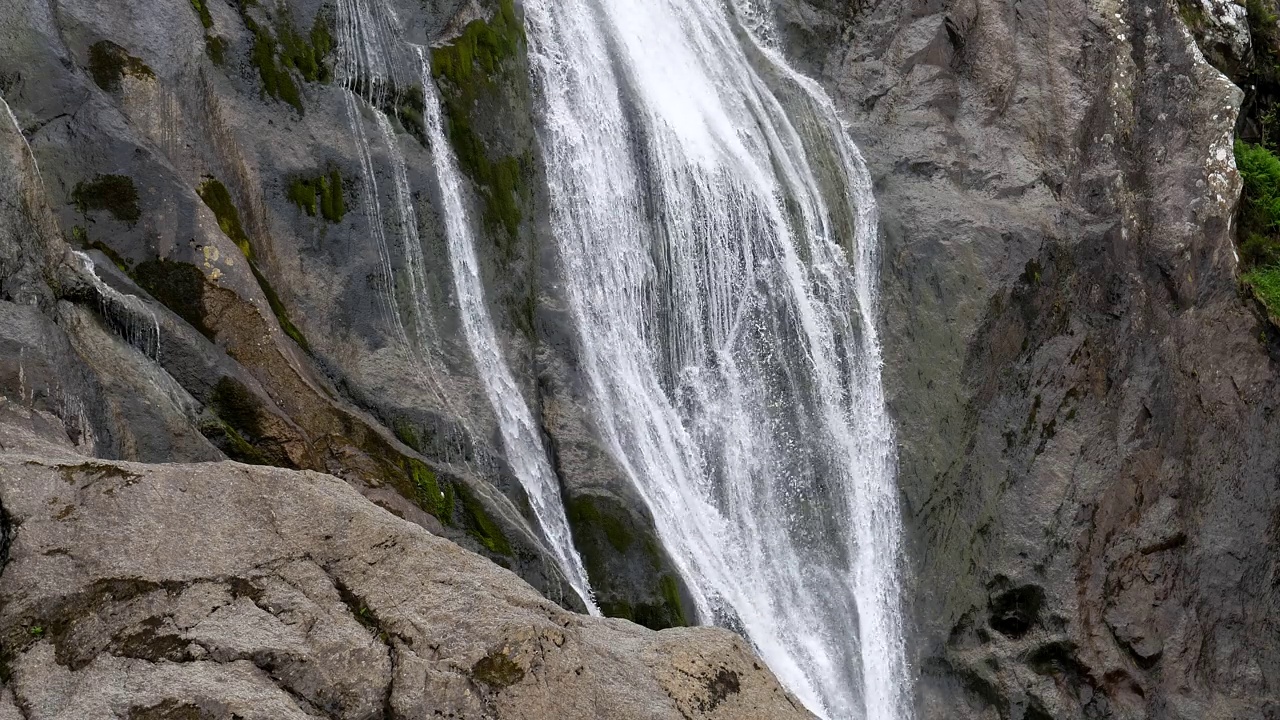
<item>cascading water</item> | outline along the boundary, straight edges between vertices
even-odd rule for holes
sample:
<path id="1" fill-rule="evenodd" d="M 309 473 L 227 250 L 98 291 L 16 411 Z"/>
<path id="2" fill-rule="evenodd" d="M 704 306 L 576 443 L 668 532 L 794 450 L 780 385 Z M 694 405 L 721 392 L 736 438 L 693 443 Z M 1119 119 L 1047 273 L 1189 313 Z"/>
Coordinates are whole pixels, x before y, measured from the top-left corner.
<path id="1" fill-rule="evenodd" d="M 552 218 L 585 369 L 602 433 L 654 515 L 660 536 L 682 571 L 702 617 L 743 630 L 780 679 L 814 711 L 829 718 L 901 720 L 909 715 L 898 580 L 900 522 L 894 486 L 892 431 L 884 406 L 875 318 L 875 207 L 865 166 L 821 88 L 789 68 L 773 47 L 769 16 L 745 0 L 727 6 L 720 0 L 525 0 L 525 12 L 534 74 L 543 104 L 540 131 L 552 199 Z"/>
<path id="2" fill-rule="evenodd" d="M 406 88 L 412 80 L 420 80 L 423 86 L 425 122 L 441 192 L 452 273 L 461 319 L 475 365 L 495 414 L 508 461 L 527 494 L 534 513 L 561 571 L 592 614 L 597 614 L 584 566 L 573 544 L 556 477 L 542 447 L 537 426 L 504 359 L 483 292 L 471 226 L 461 194 L 461 182 L 456 161 L 443 130 L 439 103 L 424 49 L 405 43 L 393 11 L 376 0 L 339 0 L 338 9 L 340 48 L 339 75 L 346 87 L 347 111 L 360 156 L 365 182 L 365 203 L 388 283 L 394 287 L 391 253 L 377 191 L 373 155 L 361 118 L 361 103 L 372 108 L 392 166 L 395 202 L 409 298 L 421 299 L 426 288 L 426 267 L 405 159 L 388 120 L 381 110 L 395 88 Z M 431 314 L 415 307 L 414 317 L 415 337 L 422 340 L 425 326 Z M 403 343 L 410 342 L 392 298 L 393 326 Z M 404 71 L 405 60 L 411 60 L 415 73 Z"/>
<path id="3" fill-rule="evenodd" d="M 72 250 L 74 255 L 80 263 L 85 275 L 93 286 L 98 299 L 100 314 L 115 326 L 126 342 L 153 360 L 160 361 L 160 326 L 156 314 L 138 297 L 120 292 L 109 285 L 98 276 L 95 262 L 87 253 Z"/>
<path id="4" fill-rule="evenodd" d="M 462 183 L 455 156 L 444 134 L 439 99 L 434 87 L 425 53 L 419 48 L 424 92 L 424 118 L 444 205 L 443 212 L 449 245 L 451 267 L 465 332 L 491 403 L 497 413 L 509 461 L 526 488 L 535 515 L 547 535 L 552 550 L 572 587 L 585 602 L 592 615 L 600 614 L 592 598 L 584 565 L 574 546 L 559 490 L 559 482 L 538 440 L 539 430 L 505 361 L 485 300 L 472 230 L 461 192 Z"/>

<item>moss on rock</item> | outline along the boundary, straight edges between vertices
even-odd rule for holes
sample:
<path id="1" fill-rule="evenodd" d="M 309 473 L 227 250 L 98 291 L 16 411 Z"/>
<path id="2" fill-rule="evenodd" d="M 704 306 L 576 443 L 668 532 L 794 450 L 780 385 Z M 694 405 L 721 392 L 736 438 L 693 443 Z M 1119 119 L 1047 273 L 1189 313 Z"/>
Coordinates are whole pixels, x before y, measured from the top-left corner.
<path id="1" fill-rule="evenodd" d="M 214 214 L 221 231 L 236 244 L 248 260 L 253 260 L 253 252 L 251 244 L 241 222 L 238 210 L 225 185 L 215 178 L 207 177 L 198 188 L 198 195 Z"/>
<path id="2" fill-rule="evenodd" d="M 290 201 L 309 216 L 314 217 L 318 211 L 322 218 L 333 223 L 340 223 L 346 211 L 343 180 L 339 170 L 333 169 L 328 174 L 309 178 L 301 177 L 290 180 L 286 194 Z"/>
<path id="3" fill-rule="evenodd" d="M 491 21 L 477 20 L 470 23 L 455 43 L 432 50 L 432 73 L 440 84 L 445 114 L 448 119 L 448 136 L 463 171 L 479 186 L 485 201 L 483 220 L 490 228 L 504 230 L 509 238 L 515 238 L 522 215 L 518 199 L 527 190 L 523 181 L 531 171 L 531 158 L 509 156 L 492 159 L 484 141 L 474 128 L 472 114 L 480 97 L 496 93 L 495 76 L 513 66 L 526 42 L 524 27 L 516 13 L 512 0 L 500 0 L 498 10 Z"/>
<path id="4" fill-rule="evenodd" d="M 243 227 L 238 210 L 226 187 L 215 178 L 206 178 L 198 190 L 198 194 L 214 214 L 221 231 L 236 244 L 244 256 L 254 277 L 265 296 L 284 333 L 303 349 L 309 352 L 310 346 L 302 332 L 292 321 L 281 299 L 258 266 L 255 251 L 249 238 Z"/>
<path id="5" fill-rule="evenodd" d="M 472 665 L 471 674 L 476 681 L 493 689 L 503 689 L 514 685 L 522 680 L 526 672 L 503 651 L 494 651 Z"/>
<path id="6" fill-rule="evenodd" d="M 211 341 L 215 335 L 207 322 L 203 301 L 206 281 L 204 273 L 192 264 L 163 259 L 140 262 L 135 269 L 133 275 L 138 285 L 155 299 L 167 307 Z"/>
<path id="7" fill-rule="evenodd" d="M 414 499 L 421 508 L 446 524 L 451 524 L 455 506 L 455 493 L 451 483 L 440 481 L 435 472 L 423 462 L 412 458 L 404 458 L 404 469 L 413 485 L 415 493 Z"/>
<path id="8" fill-rule="evenodd" d="M 138 58 L 131 55 L 122 47 L 110 41 L 103 40 L 89 47 L 89 71 L 96 84 L 105 91 L 112 92 L 120 90 L 124 75 L 154 79 L 155 75 L 151 68 Z"/>
<path id="9" fill-rule="evenodd" d="M 580 494 L 572 497 L 566 502 L 566 513 L 579 551 L 597 596 L 597 604 L 606 616 L 624 618 L 655 630 L 688 625 L 688 617 L 684 610 L 678 578 L 667 568 L 656 540 L 645 531 L 622 505 L 609 496 Z"/>
<path id="10" fill-rule="evenodd" d="M 298 86 L 293 76 L 294 71 L 306 82 L 328 82 L 332 75 L 326 60 L 334 48 L 333 31 L 333 20 L 330 14 L 322 12 L 316 16 L 309 34 L 305 36 L 296 31 L 287 5 L 278 5 L 274 15 L 274 29 L 255 20 L 248 11 L 258 3 L 245 1 L 240 6 L 241 17 L 254 39 L 249 61 L 257 70 L 265 94 L 290 104 L 301 114 L 305 112 Z"/>
<path id="11" fill-rule="evenodd" d="M 488 515 L 479 501 L 464 484 L 459 483 L 456 487 L 457 496 L 461 503 L 463 529 L 491 553 L 503 556 L 511 556 L 513 551 L 510 543 L 500 528 Z"/>
<path id="12" fill-rule="evenodd" d="M 213 20 L 207 5 L 207 0 L 190 0 L 192 6 L 199 18 L 203 27 L 207 30 L 213 27 Z"/>
<path id="13" fill-rule="evenodd" d="M 73 190 L 71 197 L 79 211 L 86 214 L 95 211 L 108 211 L 117 219 L 131 225 L 135 224 L 141 217 L 138 192 L 131 177 L 120 175 L 98 175 L 93 180 L 78 183 Z"/>

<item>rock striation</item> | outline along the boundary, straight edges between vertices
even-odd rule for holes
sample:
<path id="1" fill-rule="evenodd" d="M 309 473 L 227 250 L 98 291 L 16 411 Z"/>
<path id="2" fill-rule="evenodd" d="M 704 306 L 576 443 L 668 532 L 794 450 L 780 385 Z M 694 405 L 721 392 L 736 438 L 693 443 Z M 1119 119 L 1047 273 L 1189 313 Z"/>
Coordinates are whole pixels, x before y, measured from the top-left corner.
<path id="1" fill-rule="evenodd" d="M 779 13 L 795 55 L 832 90 L 873 170 L 881 209 L 886 373 L 900 444 L 900 486 L 910 531 L 915 660 L 920 718 L 1271 718 L 1280 712 L 1280 567 L 1277 336 L 1257 306 L 1238 290 L 1233 225 L 1239 187 L 1231 147 L 1241 92 L 1207 61 L 1186 26 L 1191 19 L 1212 51 L 1215 36 L 1237 32 L 1245 10 L 1136 0 L 810 2 L 780 2 Z"/>
<path id="2" fill-rule="evenodd" d="M 657 633 L 623 620 L 591 618 L 563 610 L 504 568 L 371 504 L 342 480 L 314 472 L 255 467 L 227 462 L 190 465 L 104 462 L 52 444 L 12 423 L 0 428 L 0 442 L 23 451 L 0 454 L 0 649 L 0 717 L 103 719 L 467 718 L 670 719 L 774 720 L 810 718 L 736 635 L 719 629 L 672 629 Z"/>

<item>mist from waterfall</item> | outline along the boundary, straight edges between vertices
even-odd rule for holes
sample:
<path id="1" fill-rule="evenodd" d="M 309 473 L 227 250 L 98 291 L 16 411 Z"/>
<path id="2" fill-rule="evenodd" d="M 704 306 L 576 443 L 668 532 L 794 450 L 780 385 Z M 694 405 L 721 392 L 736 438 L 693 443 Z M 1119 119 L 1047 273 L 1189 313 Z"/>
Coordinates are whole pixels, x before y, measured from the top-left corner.
<path id="1" fill-rule="evenodd" d="M 537 119 L 552 201 L 552 223 L 599 431 L 655 517 L 658 533 L 689 586 L 702 620 L 738 629 L 748 637 L 775 673 L 810 709 L 827 718 L 905 719 L 909 715 L 899 591 L 900 522 L 895 485 L 892 429 L 885 410 L 876 322 L 876 209 L 865 165 L 821 87 L 789 68 L 776 50 L 770 14 L 746 0 L 525 0 L 526 23 L 540 112 Z"/>

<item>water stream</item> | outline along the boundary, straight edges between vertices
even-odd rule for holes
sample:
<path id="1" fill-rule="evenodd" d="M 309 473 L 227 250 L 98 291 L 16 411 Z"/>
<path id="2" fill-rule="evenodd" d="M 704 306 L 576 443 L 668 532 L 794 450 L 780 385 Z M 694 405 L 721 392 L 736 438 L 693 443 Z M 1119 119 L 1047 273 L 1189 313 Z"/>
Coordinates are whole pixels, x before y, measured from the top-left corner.
<path id="1" fill-rule="evenodd" d="M 474 364 L 497 420 L 506 458 L 524 489 L 548 547 L 566 579 L 591 613 L 598 614 L 581 559 L 573 543 L 557 479 L 542 445 L 540 431 L 507 364 L 486 301 L 475 248 L 476 239 L 466 210 L 456 158 L 445 137 L 438 98 L 424 49 L 405 42 L 395 13 L 379 0 L 339 0 L 340 76 L 345 86 L 348 116 L 360 155 L 370 224 L 383 262 L 395 332 L 405 344 L 411 343 L 394 297 L 399 289 L 410 299 L 416 339 L 428 336 L 425 325 L 431 322 L 430 312 L 418 303 L 424 296 L 427 282 L 426 265 L 405 157 L 385 111 L 395 91 L 420 81 L 424 94 L 424 119 L 444 206 L 442 210 L 459 313 Z M 363 123 L 361 107 L 371 108 L 391 166 L 396 223 L 383 216 L 376 183 L 376 163 Z M 386 226 L 393 226 L 392 238 L 398 240 L 399 256 L 393 256 Z M 397 288 L 394 266 L 403 267 L 404 288 Z"/>
<path id="2" fill-rule="evenodd" d="M 822 717 L 900 720 L 909 713 L 898 587 L 900 522 L 895 488 L 892 429 L 885 410 L 876 320 L 876 211 L 865 166 L 822 89 L 787 66 L 774 46 L 770 16 L 748 0 L 728 5 L 718 0 L 525 0 L 526 22 L 541 112 L 538 122 L 552 198 L 552 218 L 599 430 L 656 518 L 659 534 L 690 587 L 701 619 L 744 631 L 780 679 Z"/>

